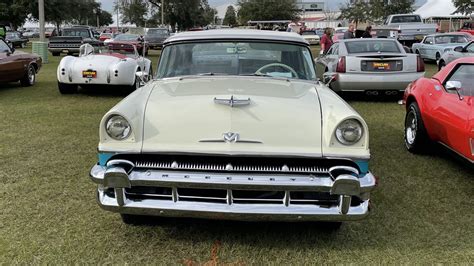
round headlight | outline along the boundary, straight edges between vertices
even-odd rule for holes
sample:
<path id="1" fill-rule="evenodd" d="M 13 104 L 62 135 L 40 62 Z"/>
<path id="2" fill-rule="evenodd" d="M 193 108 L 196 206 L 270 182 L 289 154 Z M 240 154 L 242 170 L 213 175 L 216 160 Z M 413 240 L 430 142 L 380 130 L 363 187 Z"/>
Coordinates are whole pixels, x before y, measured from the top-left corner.
<path id="1" fill-rule="evenodd" d="M 123 117 L 119 115 L 113 115 L 107 120 L 106 125 L 106 131 L 108 135 L 112 138 L 116 140 L 123 140 L 130 136 L 131 132 L 131 127 L 127 120 Z"/>
<path id="2" fill-rule="evenodd" d="M 338 125 L 335 132 L 337 140 L 342 144 L 347 145 L 352 145 L 356 143 L 362 138 L 363 132 L 363 128 L 361 124 L 358 120 L 354 119 L 347 119 Z"/>

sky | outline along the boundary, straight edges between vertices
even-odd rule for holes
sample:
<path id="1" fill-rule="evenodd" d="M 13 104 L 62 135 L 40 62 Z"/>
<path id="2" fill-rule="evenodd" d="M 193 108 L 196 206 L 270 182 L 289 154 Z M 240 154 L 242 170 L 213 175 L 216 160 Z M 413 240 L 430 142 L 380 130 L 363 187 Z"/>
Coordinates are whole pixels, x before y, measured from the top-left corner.
<path id="1" fill-rule="evenodd" d="M 329 8 L 329 9 L 333 10 L 338 9 L 338 7 L 342 4 L 346 3 L 349 0 L 319 0 L 319 1 L 326 2 Z M 237 0 L 208 0 L 209 4 L 213 7 L 218 7 L 224 5 L 228 5 L 237 3 Z M 109 12 L 113 10 L 113 7 L 115 0 L 99 0 L 102 4 L 103 9 L 109 11 Z M 420 4 L 426 2 L 426 0 L 417 0 L 416 3 L 418 5 L 422 5 Z M 438 0 L 441 1 L 449 1 L 447 0 Z M 316 3 L 318 0 L 315 0 Z"/>

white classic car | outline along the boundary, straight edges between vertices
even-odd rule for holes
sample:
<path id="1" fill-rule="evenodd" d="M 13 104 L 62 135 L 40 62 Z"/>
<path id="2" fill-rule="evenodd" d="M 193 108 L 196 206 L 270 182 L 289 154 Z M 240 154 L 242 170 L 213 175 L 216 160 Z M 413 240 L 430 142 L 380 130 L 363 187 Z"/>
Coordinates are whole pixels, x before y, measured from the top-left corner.
<path id="1" fill-rule="evenodd" d="M 134 90 L 139 87 L 146 79 L 152 75 L 152 66 L 150 60 L 139 55 L 134 45 L 123 43 L 125 44 L 117 44 L 101 47 L 97 51 L 89 44 L 85 44 L 80 47 L 80 52 L 79 57 L 67 56 L 62 59 L 57 70 L 58 88 L 61 94 L 69 94 L 77 92 L 78 86 L 85 87 L 94 87 L 103 85 L 110 86 L 128 86 L 130 90 Z"/>
<path id="2" fill-rule="evenodd" d="M 336 222 L 361 219 L 368 215 L 370 194 L 377 181 L 367 168 L 370 156 L 368 127 L 361 116 L 331 90 L 317 81 L 314 65 L 308 43 L 298 34 L 253 30 L 216 30 L 210 31 L 179 33 L 165 40 L 156 78 L 131 94 L 105 114 L 100 124 L 99 161 L 90 171 L 91 179 L 98 184 L 97 196 L 99 205 L 106 210 L 120 213 L 125 224 L 142 221 L 144 215 L 247 220 L 275 220 L 298 221 L 318 220 Z"/>

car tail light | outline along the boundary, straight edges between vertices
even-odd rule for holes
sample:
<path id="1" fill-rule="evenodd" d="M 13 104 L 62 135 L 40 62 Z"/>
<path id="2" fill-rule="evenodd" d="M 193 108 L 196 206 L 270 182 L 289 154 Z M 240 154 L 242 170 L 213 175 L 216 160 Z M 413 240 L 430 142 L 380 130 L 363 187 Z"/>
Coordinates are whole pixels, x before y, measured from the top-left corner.
<path id="1" fill-rule="evenodd" d="M 339 58 L 336 69 L 336 72 L 341 73 L 345 73 L 346 71 L 346 58 L 347 57 L 343 56 Z"/>
<path id="2" fill-rule="evenodd" d="M 417 72 L 424 72 L 425 70 L 425 68 L 424 63 L 422 58 L 418 55 L 417 58 Z"/>

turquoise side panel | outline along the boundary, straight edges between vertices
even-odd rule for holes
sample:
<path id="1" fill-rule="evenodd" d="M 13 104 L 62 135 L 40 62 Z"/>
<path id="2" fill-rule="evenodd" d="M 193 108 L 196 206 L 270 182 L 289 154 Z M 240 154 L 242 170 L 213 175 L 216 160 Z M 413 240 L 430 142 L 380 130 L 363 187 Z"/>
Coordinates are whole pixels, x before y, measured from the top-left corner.
<path id="1" fill-rule="evenodd" d="M 365 161 L 355 161 L 359 168 L 360 168 L 361 174 L 364 174 L 368 173 L 369 169 L 369 162 L 364 160 Z"/>
<path id="2" fill-rule="evenodd" d="M 99 152 L 98 155 L 99 164 L 102 166 L 105 166 L 107 162 L 114 154 L 114 153 Z"/>

